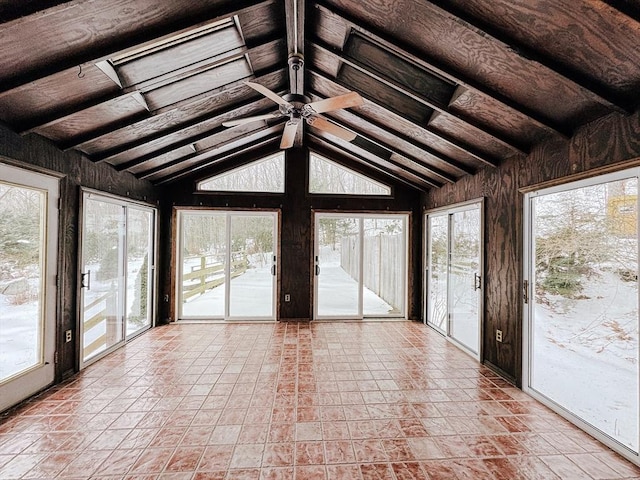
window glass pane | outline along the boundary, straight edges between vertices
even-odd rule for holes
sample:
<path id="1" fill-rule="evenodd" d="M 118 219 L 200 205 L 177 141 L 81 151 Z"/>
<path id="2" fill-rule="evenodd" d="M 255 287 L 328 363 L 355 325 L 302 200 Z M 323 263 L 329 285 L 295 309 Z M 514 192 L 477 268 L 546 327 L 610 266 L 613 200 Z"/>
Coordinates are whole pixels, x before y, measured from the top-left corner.
<path id="1" fill-rule="evenodd" d="M 360 195 L 382 195 L 387 196 L 391 195 L 391 189 L 387 186 L 363 175 L 324 158 L 311 154 L 310 159 L 309 184 L 309 192 L 319 194 L 337 194 Z"/>
<path id="2" fill-rule="evenodd" d="M 197 214 L 183 213 L 181 225 L 182 233 L 182 283 L 181 302 L 183 318 L 193 318 L 197 317 L 212 318 L 225 316 L 225 296 L 226 282 L 225 273 L 227 258 L 227 229 L 226 224 L 227 218 L 225 214 Z"/>
<path id="3" fill-rule="evenodd" d="M 198 183 L 197 190 L 210 191 L 262 192 L 269 193 L 284 193 L 284 153 L 277 153 L 279 154 L 246 165 L 213 177 Z"/>
<path id="4" fill-rule="evenodd" d="M 45 236 L 44 224 L 46 193 L 35 189 L 0 182 L 0 382 L 42 363 L 43 354 L 42 334 L 44 254 Z"/>
<path id="5" fill-rule="evenodd" d="M 446 321 L 448 317 L 448 245 L 449 241 L 448 228 L 448 219 L 449 215 L 428 216 L 428 269 L 427 320 L 429 324 L 446 333 L 447 325 Z"/>
<path id="6" fill-rule="evenodd" d="M 127 309 L 126 318 L 126 334 L 130 335 L 142 329 L 151 325 L 151 307 L 153 278 L 152 274 L 153 254 L 153 216 L 151 211 L 130 207 L 127 211 L 127 275 L 126 298 Z"/>

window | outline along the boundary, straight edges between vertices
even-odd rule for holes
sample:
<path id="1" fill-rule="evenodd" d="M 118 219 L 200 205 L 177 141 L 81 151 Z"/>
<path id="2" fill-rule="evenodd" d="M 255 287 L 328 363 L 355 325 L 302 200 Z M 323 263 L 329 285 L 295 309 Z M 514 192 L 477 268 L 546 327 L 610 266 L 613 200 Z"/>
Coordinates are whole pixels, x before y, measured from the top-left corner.
<path id="1" fill-rule="evenodd" d="M 197 184 L 197 189 L 201 191 L 246 192 L 279 193 L 284 193 L 284 153 L 278 153 L 278 154 L 256 161 L 202 181 Z"/>
<path id="2" fill-rule="evenodd" d="M 309 192 L 317 194 L 371 195 L 382 196 L 391 196 L 391 188 L 381 183 L 315 154 L 311 154 L 310 159 L 309 182 Z"/>

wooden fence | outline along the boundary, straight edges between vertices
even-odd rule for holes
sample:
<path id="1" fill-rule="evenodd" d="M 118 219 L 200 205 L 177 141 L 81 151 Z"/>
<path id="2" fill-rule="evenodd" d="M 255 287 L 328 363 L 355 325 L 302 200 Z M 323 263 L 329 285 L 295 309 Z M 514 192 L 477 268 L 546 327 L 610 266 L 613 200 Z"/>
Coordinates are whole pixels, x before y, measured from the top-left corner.
<path id="1" fill-rule="evenodd" d="M 183 286 L 182 301 L 185 302 L 190 298 L 222 285 L 225 281 L 224 264 L 217 261 L 210 263 L 213 257 L 209 256 L 199 256 L 199 266 L 191 267 L 190 272 L 183 272 Z M 248 261 L 245 252 L 232 252 L 231 259 L 230 275 L 232 279 L 241 275 L 246 272 L 248 265 Z"/>
<path id="2" fill-rule="evenodd" d="M 391 313 L 399 313 L 405 297 L 404 286 L 405 273 L 406 269 L 404 259 L 406 248 L 403 235 L 380 235 L 373 237 L 364 237 L 363 263 L 364 262 L 363 284 L 394 308 Z M 341 266 L 352 278 L 357 279 L 359 275 L 359 265 L 357 251 L 357 237 L 341 237 Z"/>

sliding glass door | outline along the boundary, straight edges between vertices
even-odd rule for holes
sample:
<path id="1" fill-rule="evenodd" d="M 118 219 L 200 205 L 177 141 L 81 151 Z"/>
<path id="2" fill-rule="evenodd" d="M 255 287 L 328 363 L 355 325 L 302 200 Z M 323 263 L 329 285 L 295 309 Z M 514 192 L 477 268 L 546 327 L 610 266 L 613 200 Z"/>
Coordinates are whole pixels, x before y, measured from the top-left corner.
<path id="1" fill-rule="evenodd" d="M 638 263 L 639 257 L 638 226 L 638 168 L 532 192 L 525 197 L 524 348 L 524 389 L 634 461 L 638 463 L 640 433 L 638 315 Z"/>
<path id="2" fill-rule="evenodd" d="M 92 192 L 84 192 L 81 260 L 82 360 L 83 364 L 98 357 L 123 343 L 125 339 L 151 326 L 153 309 L 155 257 L 155 209 Z"/>
<path id="3" fill-rule="evenodd" d="M 276 262 L 278 217 L 276 212 L 258 212 L 191 210 L 181 210 L 178 215 L 179 221 L 179 263 L 178 318 L 182 320 L 201 320 L 210 319 L 233 320 L 276 320 L 276 308 L 277 266 Z"/>
<path id="4" fill-rule="evenodd" d="M 0 163 L 0 412 L 51 384 L 54 380 L 56 333 L 56 288 L 58 229 L 58 179 Z"/>
<path id="5" fill-rule="evenodd" d="M 315 213 L 315 274 L 314 319 L 361 319 L 365 317 L 405 317 L 407 239 L 406 230 L 408 216 L 403 214 L 389 214 L 383 215 L 357 214 Z"/>
<path id="6" fill-rule="evenodd" d="M 482 301 L 482 202 L 471 203 L 427 214 L 425 220 L 426 255 L 425 262 L 425 319 L 426 323 L 450 338 L 470 352 L 475 357 L 480 358 L 481 337 Z"/>

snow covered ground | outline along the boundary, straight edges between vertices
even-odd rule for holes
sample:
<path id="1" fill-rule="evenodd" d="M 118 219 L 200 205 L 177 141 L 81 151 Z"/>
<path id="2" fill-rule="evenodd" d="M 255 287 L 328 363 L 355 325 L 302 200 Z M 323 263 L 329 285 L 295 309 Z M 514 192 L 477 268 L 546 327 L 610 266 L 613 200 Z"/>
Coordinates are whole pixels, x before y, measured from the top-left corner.
<path id="1" fill-rule="evenodd" d="M 39 331 L 38 324 L 39 310 L 37 301 L 19 305 L 12 305 L 8 296 L 0 294 L 0 381 L 35 365 L 38 361 L 38 352 L 36 347 L 39 342 Z"/>
<path id="2" fill-rule="evenodd" d="M 639 393 L 638 372 L 638 291 L 635 282 L 623 282 L 614 273 L 604 271 L 599 278 L 592 279 L 581 293 L 580 300 L 548 295 L 549 304 L 537 302 L 535 310 L 532 384 L 533 388 L 635 451 L 638 452 Z"/>
<path id="3" fill-rule="evenodd" d="M 243 274 L 231 280 L 230 303 L 230 316 L 250 318 L 273 317 L 273 277 L 270 272 L 270 265 L 256 268 L 250 268 Z M 349 276 L 337 262 L 322 264 L 319 291 L 321 314 L 325 316 L 353 315 L 357 314 L 357 291 L 358 283 Z M 187 301 L 183 306 L 183 318 L 208 318 L 224 316 L 225 284 Z M 387 315 L 393 308 L 366 287 L 363 293 L 365 315 Z"/>

